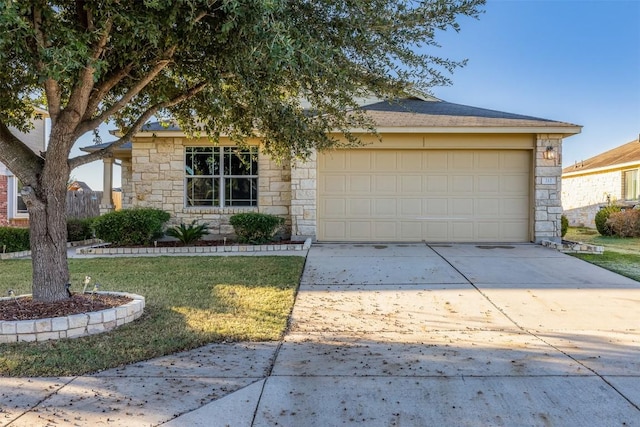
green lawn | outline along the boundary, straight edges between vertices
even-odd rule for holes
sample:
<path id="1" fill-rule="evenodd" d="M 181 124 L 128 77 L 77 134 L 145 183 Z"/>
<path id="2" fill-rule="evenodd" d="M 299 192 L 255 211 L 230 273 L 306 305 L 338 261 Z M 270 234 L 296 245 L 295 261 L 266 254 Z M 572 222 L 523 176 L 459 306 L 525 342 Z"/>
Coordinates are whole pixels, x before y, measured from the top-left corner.
<path id="1" fill-rule="evenodd" d="M 631 253 L 640 254 L 640 238 L 622 238 L 614 236 L 603 236 L 598 233 L 597 230 L 588 228 L 578 228 L 570 227 L 564 237 L 567 240 L 580 242 L 603 246 L 605 247 L 605 250 L 623 253 Z"/>
<path id="2" fill-rule="evenodd" d="M 0 344 L 0 376 L 58 376 L 83 374 L 123 365 L 196 347 L 213 342 L 279 340 L 283 335 L 292 306 L 304 263 L 304 257 L 273 256 L 269 257 L 162 257 L 69 259 L 73 291 L 81 291 L 85 275 L 92 276 L 92 283 L 100 283 L 100 290 L 125 291 L 146 296 L 146 307 L 142 317 L 109 333 L 75 339 L 33 343 Z M 7 289 L 14 289 L 17 294 L 30 293 L 31 265 L 30 260 L 5 260 L 0 263 L 0 294 L 6 294 Z"/>
<path id="3" fill-rule="evenodd" d="M 570 227 L 564 238 L 568 240 L 603 246 L 605 251 L 603 255 L 579 254 L 573 254 L 576 257 L 631 278 L 640 282 L 640 238 L 623 238 L 612 236 L 601 236 L 595 229 Z"/>

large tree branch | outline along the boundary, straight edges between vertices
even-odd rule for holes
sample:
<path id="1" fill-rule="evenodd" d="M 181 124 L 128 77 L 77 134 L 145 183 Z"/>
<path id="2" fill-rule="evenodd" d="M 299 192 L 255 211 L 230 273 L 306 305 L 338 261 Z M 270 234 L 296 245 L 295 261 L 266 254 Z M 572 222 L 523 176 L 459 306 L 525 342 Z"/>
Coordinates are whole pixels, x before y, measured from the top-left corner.
<path id="1" fill-rule="evenodd" d="M 167 101 L 156 104 L 145 111 L 132 125 L 125 134 L 105 148 L 96 151 L 83 156 L 79 156 L 69 160 L 70 169 L 73 169 L 84 164 L 99 160 L 108 155 L 131 139 L 141 128 L 144 124 L 160 110 L 174 106 L 195 96 L 207 87 L 208 82 L 201 82 L 183 93 Z"/>
<path id="2" fill-rule="evenodd" d="M 153 68 L 124 94 L 120 99 L 102 113 L 91 120 L 82 123 L 77 127 L 76 134 L 78 137 L 91 130 L 96 128 L 123 108 L 137 95 L 165 68 L 169 65 L 176 50 L 176 46 L 172 46 L 162 55 L 163 59 L 159 60 Z"/>
<path id="3" fill-rule="evenodd" d="M 129 63 L 123 68 L 117 70 L 109 76 L 100 84 L 94 89 L 88 102 L 83 119 L 83 122 L 91 120 L 91 118 L 97 110 L 100 104 L 108 93 L 123 79 L 128 75 L 133 67 L 134 63 Z"/>
<path id="4" fill-rule="evenodd" d="M 94 87 L 94 82 L 96 69 L 94 64 L 102 55 L 109 39 L 112 27 L 112 20 L 108 19 L 105 23 L 104 27 L 99 38 L 93 47 L 90 58 L 80 74 L 78 80 L 70 97 L 67 106 L 65 110 L 75 113 L 72 120 L 80 122 L 85 115 L 86 109 L 92 92 Z M 89 23 L 89 27 L 93 27 L 93 23 Z"/>
<path id="5" fill-rule="evenodd" d="M 6 166 L 13 173 L 22 181 L 30 185 L 34 185 L 37 181 L 37 177 L 41 172 L 44 164 L 44 160 L 33 152 L 30 148 L 14 135 L 11 132 L 4 122 L 0 121 L 0 159 Z"/>
<path id="6" fill-rule="evenodd" d="M 43 78 L 46 73 L 46 68 L 40 54 L 47 48 L 46 36 L 43 29 L 43 21 L 42 10 L 37 3 L 33 9 L 33 23 L 36 43 L 35 45 L 34 54 L 37 58 L 36 65 L 38 71 Z M 56 122 L 61 109 L 61 91 L 57 81 L 49 77 L 45 77 L 44 83 L 44 87 L 47 100 L 49 114 L 52 124 Z"/>

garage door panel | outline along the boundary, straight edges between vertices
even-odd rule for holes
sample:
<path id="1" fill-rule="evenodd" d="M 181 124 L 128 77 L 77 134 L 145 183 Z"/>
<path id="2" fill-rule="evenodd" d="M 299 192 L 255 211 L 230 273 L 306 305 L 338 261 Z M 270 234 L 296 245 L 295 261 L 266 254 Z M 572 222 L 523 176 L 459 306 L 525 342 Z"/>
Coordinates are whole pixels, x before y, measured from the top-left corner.
<path id="1" fill-rule="evenodd" d="M 402 175 L 401 178 L 401 185 L 399 191 L 401 194 L 418 193 L 423 193 L 422 175 Z"/>
<path id="2" fill-rule="evenodd" d="M 388 217 L 386 216 L 396 217 L 398 212 L 398 206 L 397 199 L 388 199 L 381 198 L 373 200 L 373 213 L 375 217 Z"/>
<path id="3" fill-rule="evenodd" d="M 318 156 L 318 239 L 328 241 L 369 241 L 490 242 L 523 242 L 529 240 L 531 151 L 469 150 L 383 150 L 353 149 Z"/>
<path id="4" fill-rule="evenodd" d="M 449 175 L 428 175 L 423 178 L 425 183 L 424 188 L 426 193 L 431 194 L 449 194 Z"/>
<path id="5" fill-rule="evenodd" d="M 347 180 L 345 176 L 333 175 L 326 175 L 319 178 L 322 180 L 321 185 L 327 193 L 336 194 L 345 194 L 347 191 Z"/>
<path id="6" fill-rule="evenodd" d="M 371 160 L 372 156 L 371 151 L 365 150 L 353 151 L 349 151 L 348 161 L 347 163 L 350 170 L 356 172 L 370 172 L 372 169 L 372 162 Z"/>
<path id="7" fill-rule="evenodd" d="M 379 193 L 395 193 L 398 191 L 397 184 L 398 178 L 394 175 L 385 174 L 383 175 L 379 175 L 374 177 L 374 192 Z"/>
<path id="8" fill-rule="evenodd" d="M 373 214 L 371 207 L 373 201 L 369 199 L 350 199 L 347 204 L 348 208 L 346 212 L 344 213 L 344 217 L 369 217 Z"/>
<path id="9" fill-rule="evenodd" d="M 362 193 L 367 194 L 371 193 L 372 188 L 371 183 L 373 177 L 369 175 L 353 175 L 349 177 L 348 190 L 353 194 L 357 194 Z"/>
<path id="10" fill-rule="evenodd" d="M 347 210 L 346 206 L 347 204 L 347 200 L 340 198 L 327 198 L 322 201 L 321 209 L 326 218 L 345 218 L 347 215 Z"/>

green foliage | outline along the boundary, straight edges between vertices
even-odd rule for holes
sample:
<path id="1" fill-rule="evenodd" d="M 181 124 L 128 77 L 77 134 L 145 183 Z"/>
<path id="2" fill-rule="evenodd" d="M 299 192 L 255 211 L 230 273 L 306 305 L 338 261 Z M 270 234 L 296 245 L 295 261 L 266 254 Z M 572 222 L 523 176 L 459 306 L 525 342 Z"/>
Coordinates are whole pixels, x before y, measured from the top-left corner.
<path id="1" fill-rule="evenodd" d="M 280 228 L 284 223 L 284 219 L 273 215 L 254 212 L 250 212 L 233 215 L 230 219 L 230 223 L 233 227 L 236 235 L 240 243 L 260 244 L 266 243 L 273 240 L 274 235 L 278 232 Z"/>
<path id="2" fill-rule="evenodd" d="M 158 209 L 150 208 L 135 208 L 131 209 L 125 209 L 108 213 L 99 217 L 94 220 L 94 228 L 96 237 L 110 243 L 117 245 L 136 245 L 149 244 L 154 239 L 162 236 L 164 224 L 170 219 L 169 213 Z"/>
<path id="3" fill-rule="evenodd" d="M 185 244 L 189 244 L 199 240 L 206 235 L 209 234 L 208 227 L 207 223 L 197 225 L 197 220 L 193 220 L 190 225 L 186 225 L 182 223 L 178 226 L 171 227 L 166 230 L 165 234 L 172 237 L 177 238 L 181 243 Z"/>
<path id="4" fill-rule="evenodd" d="M 30 250 L 29 229 L 25 228 L 7 227 L 0 227 L 0 252 L 14 252 Z"/>
<path id="5" fill-rule="evenodd" d="M 596 213 L 595 218 L 595 222 L 596 228 L 601 235 L 605 236 L 609 236 L 613 235 L 613 231 L 611 229 L 607 224 L 607 220 L 612 213 L 621 211 L 621 207 L 614 205 L 609 205 L 602 208 Z"/>
<path id="6" fill-rule="evenodd" d="M 71 219 L 67 220 L 67 240 L 71 242 L 85 240 L 93 238 L 93 223 L 96 218 L 86 218 L 84 219 Z"/>
<path id="7" fill-rule="evenodd" d="M 561 218 L 561 237 L 565 237 L 566 234 L 568 230 L 569 224 L 568 218 L 564 215 L 562 215 Z"/>
<path id="8" fill-rule="evenodd" d="M 625 238 L 632 237 L 640 237 L 640 210 L 636 209 L 629 209 L 619 212 L 612 212 L 607 219 L 606 224 L 607 229 L 610 230 L 612 235 Z"/>

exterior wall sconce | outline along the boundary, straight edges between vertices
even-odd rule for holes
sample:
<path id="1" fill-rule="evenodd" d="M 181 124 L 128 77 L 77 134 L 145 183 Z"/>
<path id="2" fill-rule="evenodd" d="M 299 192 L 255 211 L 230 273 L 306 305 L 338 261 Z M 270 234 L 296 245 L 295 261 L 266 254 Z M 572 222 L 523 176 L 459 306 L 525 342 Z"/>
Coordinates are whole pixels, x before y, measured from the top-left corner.
<path id="1" fill-rule="evenodd" d="M 543 155 L 544 159 L 549 160 L 553 160 L 556 158 L 556 154 L 554 150 L 554 147 L 550 146 L 547 146 L 545 152 L 544 150 Z"/>

